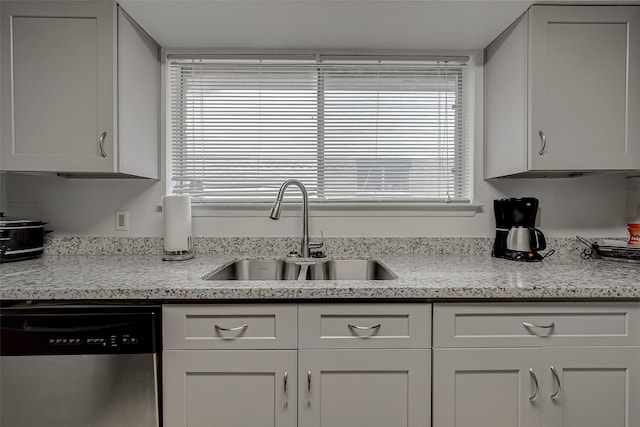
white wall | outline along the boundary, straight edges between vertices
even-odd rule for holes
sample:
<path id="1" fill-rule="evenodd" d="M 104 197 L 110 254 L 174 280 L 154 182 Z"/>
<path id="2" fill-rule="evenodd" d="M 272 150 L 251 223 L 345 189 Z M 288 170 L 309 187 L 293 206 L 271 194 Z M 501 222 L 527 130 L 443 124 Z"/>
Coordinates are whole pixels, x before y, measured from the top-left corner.
<path id="1" fill-rule="evenodd" d="M 482 96 L 477 96 L 474 101 L 476 112 L 472 125 L 474 136 L 474 202 L 484 204 L 482 211 L 470 217 L 456 216 L 422 216 L 419 211 L 407 216 L 338 216 L 314 212 L 310 224 L 311 234 L 317 236 L 322 232 L 325 236 L 398 237 L 414 236 L 435 237 L 488 237 L 494 235 L 493 198 L 531 196 L 540 198 L 541 212 L 540 228 L 550 237 L 592 236 L 626 236 L 627 183 L 624 175 L 607 174 L 557 179 L 504 179 L 487 182 L 482 179 Z M 165 181 L 70 179 L 41 174 L 5 174 L 6 204 L 8 214 L 47 221 L 56 235 L 107 236 L 131 236 L 154 237 L 163 235 L 162 214 L 159 209 L 166 186 Z M 233 216 L 227 212 L 222 216 L 194 217 L 194 236 L 216 237 L 239 236 L 297 236 L 300 231 L 300 217 L 284 216 L 279 222 L 267 219 L 268 205 L 263 212 L 248 216 Z M 130 211 L 130 231 L 115 231 L 115 213 L 118 209 Z M 482 94 L 482 68 L 478 67 L 475 74 L 476 94 Z"/>
<path id="2" fill-rule="evenodd" d="M 485 204 L 484 210 L 472 217 L 440 217 L 436 216 L 394 217 L 356 217 L 312 216 L 310 223 L 312 235 L 319 235 L 321 229 L 325 236 L 360 236 L 364 237 L 393 236 L 488 237 L 492 235 L 494 226 L 492 199 L 507 196 L 533 196 L 540 199 L 541 211 L 540 227 L 547 235 L 557 237 L 571 237 L 577 234 L 588 236 L 626 236 L 626 180 L 623 176 L 609 175 L 595 175 L 586 177 L 555 179 L 511 179 L 476 183 L 477 202 Z M 158 210 L 164 190 L 164 182 L 137 180 L 87 180 L 31 175 L 6 174 L 8 214 L 46 220 L 57 235 L 110 236 L 162 236 L 162 213 Z M 279 221 L 271 221 L 266 218 L 268 206 L 261 216 L 229 217 L 194 217 L 194 236 L 296 236 L 300 229 L 300 218 L 285 216 Z M 130 214 L 130 231 L 115 231 L 115 214 L 116 210 L 128 210 Z"/>
<path id="3" fill-rule="evenodd" d="M 502 197 L 529 196 L 539 197 L 541 208 L 540 226 L 547 235 L 555 237 L 590 236 L 626 236 L 627 179 L 621 175 L 608 174 L 558 179 L 505 179 L 486 182 L 481 179 L 481 148 L 476 151 L 475 202 L 486 204 L 481 212 L 471 217 L 431 216 L 377 217 L 327 216 L 317 212 L 310 220 L 311 235 L 344 236 L 380 237 L 384 236 L 467 237 L 485 237 L 493 235 L 494 223 L 492 204 L 493 199 Z M 97 180 L 71 179 L 42 175 L 5 174 L 8 213 L 14 216 L 23 216 L 48 221 L 56 235 L 110 236 L 163 236 L 162 213 L 158 210 L 165 190 L 164 181 L 130 180 Z M 296 236 L 300 229 L 300 217 L 284 216 L 279 222 L 267 219 L 268 206 L 257 216 L 241 216 L 194 217 L 194 236 Z M 128 210 L 130 214 L 130 231 L 115 231 L 115 214 L 116 210 Z"/>

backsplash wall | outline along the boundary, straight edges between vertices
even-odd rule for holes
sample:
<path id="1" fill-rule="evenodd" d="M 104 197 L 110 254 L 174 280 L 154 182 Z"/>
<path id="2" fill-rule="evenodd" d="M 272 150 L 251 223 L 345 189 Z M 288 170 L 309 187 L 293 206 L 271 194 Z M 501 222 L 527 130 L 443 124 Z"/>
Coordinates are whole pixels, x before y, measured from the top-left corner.
<path id="1" fill-rule="evenodd" d="M 353 238 L 329 237 L 324 239 L 324 250 L 328 257 L 354 257 L 369 256 L 410 255 L 414 256 L 455 255 L 474 255 L 491 253 L 493 238 L 439 238 L 423 237 L 401 238 L 359 237 Z M 163 239 L 156 237 L 46 237 L 45 254 L 52 255 L 84 255 L 129 254 L 161 255 L 163 251 Z M 298 237 L 196 237 L 194 241 L 194 252 L 199 255 L 227 256 L 231 254 L 241 254 L 245 257 L 271 257 L 276 254 L 282 257 L 301 243 Z M 548 249 L 554 249 L 554 256 L 579 257 L 585 246 L 574 238 L 548 238 Z"/>

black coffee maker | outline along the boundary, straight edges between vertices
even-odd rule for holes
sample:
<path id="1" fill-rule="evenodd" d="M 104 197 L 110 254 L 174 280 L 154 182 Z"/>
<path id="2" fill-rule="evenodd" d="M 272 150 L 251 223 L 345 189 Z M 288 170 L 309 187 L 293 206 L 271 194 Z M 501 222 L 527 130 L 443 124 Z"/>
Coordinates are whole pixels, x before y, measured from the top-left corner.
<path id="1" fill-rule="evenodd" d="M 544 258 L 538 251 L 545 250 L 546 242 L 543 232 L 535 228 L 535 221 L 539 204 L 538 199 L 531 197 L 523 198 L 509 198 L 494 200 L 494 210 L 496 222 L 496 237 L 493 245 L 492 256 L 521 261 L 539 261 Z"/>

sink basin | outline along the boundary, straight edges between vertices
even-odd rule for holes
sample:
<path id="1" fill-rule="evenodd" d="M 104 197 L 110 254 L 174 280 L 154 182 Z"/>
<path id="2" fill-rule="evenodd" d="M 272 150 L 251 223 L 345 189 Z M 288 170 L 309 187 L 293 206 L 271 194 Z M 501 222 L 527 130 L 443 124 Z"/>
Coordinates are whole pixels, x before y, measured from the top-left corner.
<path id="1" fill-rule="evenodd" d="M 304 265 L 296 264 L 294 260 L 276 259 L 242 259 L 229 262 L 217 268 L 205 276 L 205 280 L 227 281 L 234 280 L 298 280 L 302 269 L 307 269 L 299 280 L 390 280 L 398 278 L 391 270 L 377 260 L 369 259 L 342 259 L 320 260 L 312 264 Z"/>
<path id="2" fill-rule="evenodd" d="M 287 263 L 281 259 L 241 259 L 226 263 L 204 276 L 204 280 L 296 280 L 300 270 L 300 266 L 291 263 Z"/>
<path id="3" fill-rule="evenodd" d="M 390 280 L 398 278 L 391 270 L 377 260 L 367 259 L 341 259 L 339 260 L 328 260 L 309 266 L 307 279 L 312 280 Z"/>

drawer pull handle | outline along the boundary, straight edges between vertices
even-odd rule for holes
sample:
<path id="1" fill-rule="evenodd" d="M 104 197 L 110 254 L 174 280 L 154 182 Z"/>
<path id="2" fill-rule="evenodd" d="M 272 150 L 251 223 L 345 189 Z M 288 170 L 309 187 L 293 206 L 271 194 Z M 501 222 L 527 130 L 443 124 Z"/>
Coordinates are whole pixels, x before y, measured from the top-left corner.
<path id="1" fill-rule="evenodd" d="M 556 383 L 556 390 L 553 394 L 549 395 L 552 400 L 556 400 L 558 398 L 561 391 L 561 384 L 559 376 L 557 371 L 554 366 L 550 366 L 552 367 L 550 368 Z"/>
<path id="2" fill-rule="evenodd" d="M 547 325 L 539 325 L 526 322 L 522 322 L 523 326 L 524 326 L 527 328 L 536 328 L 551 329 L 555 327 L 555 323 L 553 322 Z"/>
<path id="3" fill-rule="evenodd" d="M 308 371 L 307 376 L 307 401 L 306 399 L 307 406 L 311 406 L 311 378 L 312 372 L 310 371 Z"/>
<path id="4" fill-rule="evenodd" d="M 379 323 L 372 326 L 361 326 L 350 324 L 348 324 L 348 327 L 352 329 L 363 330 L 370 330 L 379 329 L 381 326 L 381 324 Z"/>
<path id="5" fill-rule="evenodd" d="M 248 328 L 248 324 L 244 324 L 240 326 L 233 328 L 226 328 L 221 326 L 217 324 L 215 324 L 214 327 L 216 330 L 225 331 L 243 331 L 247 329 Z"/>
<path id="6" fill-rule="evenodd" d="M 287 407 L 288 405 L 288 394 L 287 389 L 288 377 L 288 373 L 289 372 L 285 371 L 284 376 L 284 406 Z"/>
<path id="7" fill-rule="evenodd" d="M 534 401 L 537 397 L 539 392 L 539 385 L 537 377 L 533 369 L 531 368 L 528 370 L 533 381 L 534 387 L 534 393 L 529 398 L 530 401 Z"/>

